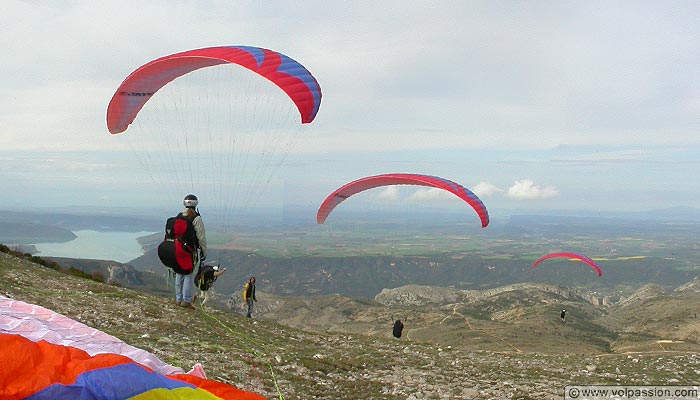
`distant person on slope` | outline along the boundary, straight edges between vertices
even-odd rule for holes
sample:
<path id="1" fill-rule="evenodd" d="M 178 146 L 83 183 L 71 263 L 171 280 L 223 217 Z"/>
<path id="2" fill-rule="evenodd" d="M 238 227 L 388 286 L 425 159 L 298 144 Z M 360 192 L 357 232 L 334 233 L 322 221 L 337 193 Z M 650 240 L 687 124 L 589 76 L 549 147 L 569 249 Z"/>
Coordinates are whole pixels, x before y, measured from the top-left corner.
<path id="1" fill-rule="evenodd" d="M 393 329 L 392 333 L 394 337 L 398 339 L 401 338 L 404 325 L 401 320 L 397 319 L 394 323 Z"/>
<path id="2" fill-rule="evenodd" d="M 184 198 L 183 203 L 185 209 L 179 214 L 189 221 L 187 225 L 191 225 L 195 232 L 194 249 L 192 254 L 193 260 L 193 267 L 192 271 L 196 271 L 201 263 L 206 257 L 207 248 L 205 228 L 201 217 L 196 208 L 198 204 L 198 200 L 195 195 L 189 194 Z M 176 303 L 180 306 L 190 309 L 194 309 L 193 300 L 194 273 L 184 275 L 176 273 L 175 278 Z"/>
<path id="3" fill-rule="evenodd" d="M 562 323 L 565 323 L 566 315 L 566 311 L 565 309 L 561 309 L 563 310 L 561 311 L 560 316 Z"/>
<path id="4" fill-rule="evenodd" d="M 257 302 L 255 290 L 255 284 L 256 280 L 255 277 L 251 277 L 248 283 L 245 284 L 243 292 L 243 298 L 247 305 L 247 313 L 245 317 L 252 318 L 253 302 Z"/>

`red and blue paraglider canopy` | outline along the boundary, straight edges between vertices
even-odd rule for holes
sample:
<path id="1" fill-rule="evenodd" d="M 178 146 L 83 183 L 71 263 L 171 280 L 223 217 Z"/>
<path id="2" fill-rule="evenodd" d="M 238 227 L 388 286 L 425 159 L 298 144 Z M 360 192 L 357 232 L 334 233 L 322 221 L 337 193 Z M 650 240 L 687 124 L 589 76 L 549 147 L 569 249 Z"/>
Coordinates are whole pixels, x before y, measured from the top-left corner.
<path id="1" fill-rule="evenodd" d="M 472 192 L 461 185 L 446 179 L 434 176 L 417 174 L 399 173 L 394 173 L 367 177 L 359 179 L 342 186 L 329 195 L 322 203 L 317 212 L 317 223 L 322 225 L 333 209 L 348 198 L 360 192 L 374 188 L 383 186 L 396 185 L 415 185 L 432 187 L 444 190 L 452 193 L 469 204 L 477 212 L 483 228 L 489 224 L 489 217 L 487 209 L 479 198 Z"/>
<path id="2" fill-rule="evenodd" d="M 318 82 L 304 66 L 286 55 L 267 49 L 249 46 L 221 46 L 192 50 L 165 56 L 149 62 L 132 72 L 122 83 L 113 95 L 107 110 L 107 124 L 109 131 L 113 134 L 123 133 L 134 120 L 147 101 L 161 88 L 176 78 L 202 68 L 228 63 L 235 64 L 248 69 L 271 81 L 285 92 L 294 103 L 299 111 L 302 123 L 311 123 L 319 110 L 322 95 Z"/>

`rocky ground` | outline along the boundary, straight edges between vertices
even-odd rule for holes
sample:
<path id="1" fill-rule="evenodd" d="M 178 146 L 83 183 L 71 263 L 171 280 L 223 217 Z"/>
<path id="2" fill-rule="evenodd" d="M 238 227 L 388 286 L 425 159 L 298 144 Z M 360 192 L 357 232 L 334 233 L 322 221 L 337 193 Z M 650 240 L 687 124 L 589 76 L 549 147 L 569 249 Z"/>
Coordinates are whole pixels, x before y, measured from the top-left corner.
<path id="1" fill-rule="evenodd" d="M 286 327 L 269 321 L 245 318 L 238 314 L 210 309 L 190 311 L 175 305 L 170 299 L 149 295 L 62 273 L 0 252 L 0 295 L 44 306 L 115 336 L 130 344 L 154 353 L 164 361 L 187 370 L 197 363 L 201 363 L 210 379 L 226 382 L 271 398 L 300 399 L 562 399 L 566 385 L 692 385 L 700 381 L 700 355 L 690 351 L 664 351 L 662 347 L 626 354 L 548 354 L 511 351 L 471 351 L 433 344 L 352 334 L 313 333 Z"/>

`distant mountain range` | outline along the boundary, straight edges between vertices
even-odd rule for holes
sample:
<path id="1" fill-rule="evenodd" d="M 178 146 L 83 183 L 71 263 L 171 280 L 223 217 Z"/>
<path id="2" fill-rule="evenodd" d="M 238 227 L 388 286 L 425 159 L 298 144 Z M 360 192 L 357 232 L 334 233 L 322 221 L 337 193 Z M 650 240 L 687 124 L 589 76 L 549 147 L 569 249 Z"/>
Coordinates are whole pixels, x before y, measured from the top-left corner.
<path id="1" fill-rule="evenodd" d="M 10 244 L 14 245 L 18 244 L 23 245 L 32 243 L 47 242 L 65 242 L 76 238 L 76 235 L 70 230 L 51 225 L 28 222 L 15 222 L 6 220 L 1 222 L 3 227 L 0 231 L 0 243 Z"/>
<path id="2" fill-rule="evenodd" d="M 676 287 L 700 275 L 700 271 L 659 267 L 668 261 L 655 258 L 645 258 L 631 263 L 627 261 L 606 261 L 604 277 L 599 278 L 587 267 L 580 263 L 547 266 L 533 271 L 527 259 L 502 259 L 495 263 L 479 256 L 467 256 L 455 257 L 449 254 L 437 254 L 430 256 L 408 256 L 300 257 L 272 258 L 242 251 L 230 250 L 220 252 L 222 265 L 227 266 L 228 272 L 216 282 L 217 293 L 237 295 L 250 276 L 256 276 L 259 288 L 269 293 L 284 296 L 314 296 L 336 294 L 353 297 L 372 299 L 383 290 L 412 284 L 448 287 L 459 289 L 487 289 L 523 282 L 585 288 L 585 292 L 598 292 L 616 299 L 650 282 L 667 287 Z M 161 292 L 166 272 L 153 249 L 127 265 L 113 262 L 46 257 L 68 265 L 73 265 L 89 273 L 99 270 L 102 275 L 110 277 L 129 276 L 129 280 L 113 278 L 125 286 Z"/>
<path id="3" fill-rule="evenodd" d="M 339 221 L 326 228 L 282 228 L 269 225 L 262 227 L 252 225 L 241 227 L 241 232 L 256 235 L 263 247 L 267 237 L 311 238 L 307 246 L 326 246 L 323 252 L 286 256 L 266 256 L 256 250 L 216 250 L 218 260 L 230 270 L 217 286 L 222 293 L 237 293 L 251 275 L 255 275 L 265 291 L 282 295 L 322 295 L 335 293 L 355 297 L 372 298 L 382 290 L 412 284 L 443 286 L 453 286 L 459 289 L 484 289 L 526 281 L 569 286 L 581 285 L 593 290 L 620 290 L 620 285 L 630 290 L 649 283 L 675 287 L 692 279 L 697 273 L 694 264 L 700 250 L 694 245 L 700 222 L 692 220 L 700 214 L 700 209 L 679 207 L 642 214 L 658 219 L 642 219 L 639 213 L 615 214 L 636 216 L 640 219 L 605 216 L 515 214 L 484 229 L 446 222 L 434 236 L 427 236 L 425 226 L 394 225 L 385 221 Z M 4 243 L 29 243 L 46 240 L 65 241 L 74 237 L 71 231 L 81 229 L 116 230 L 162 230 L 163 221 L 136 213 L 100 214 L 34 213 L 1 212 L 0 221 L 3 225 L 2 235 Z M 548 249 L 564 247 L 596 249 L 596 254 L 608 257 L 603 263 L 604 276 L 599 279 L 587 268 L 575 266 L 571 268 L 555 264 L 533 271 L 529 268 L 533 260 Z M 345 240 L 353 240 L 360 232 L 363 237 L 352 246 L 371 246 L 382 240 L 395 247 L 408 239 L 416 242 L 448 240 L 458 244 L 459 251 L 433 250 L 415 254 L 381 254 L 381 246 L 372 254 L 351 251 L 337 252 L 333 247 Z M 139 272 L 152 271 L 160 277 L 166 272 L 155 252 L 158 235 L 141 243 L 147 248 L 145 254 L 129 263 Z M 86 261 L 74 260 L 89 269 L 99 268 Z M 464 247 L 469 240 L 480 240 L 472 248 Z M 617 260 L 616 256 L 636 256 L 643 251 L 643 256 Z M 629 250 L 616 252 L 619 246 L 628 246 Z M 435 218 L 431 222 L 438 224 L 445 222 Z M 391 241 L 400 232 L 399 242 Z"/>

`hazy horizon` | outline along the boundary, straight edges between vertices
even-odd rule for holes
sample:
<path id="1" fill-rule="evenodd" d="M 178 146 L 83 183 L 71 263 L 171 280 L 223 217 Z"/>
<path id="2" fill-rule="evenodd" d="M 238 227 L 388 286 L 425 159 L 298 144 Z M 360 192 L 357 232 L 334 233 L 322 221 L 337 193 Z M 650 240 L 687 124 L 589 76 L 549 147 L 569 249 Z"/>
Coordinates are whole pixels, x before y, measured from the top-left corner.
<path id="1" fill-rule="evenodd" d="M 6 207 L 41 206 L 116 206 L 177 207 L 186 193 L 196 193 L 205 205 L 219 204 L 314 207 L 339 186 L 365 176 L 396 172 L 435 175 L 457 182 L 475 192 L 497 219 L 500 209 L 634 211 L 683 206 L 700 208 L 700 182 L 689 178 L 700 169 L 700 78 L 700 9 L 695 1 L 538 3 L 475 1 L 420 2 L 407 7 L 403 2 L 319 2 L 237 3 L 206 1 L 173 5 L 169 2 L 27 2 L 12 0 L 4 4 L 0 21 L 5 33 L 0 40 L 10 56 L 0 67 L 6 83 L 0 90 L 6 100 L 0 111 L 0 155 Z M 135 69 L 153 59 L 185 50 L 226 45 L 254 45 L 278 51 L 302 63 L 319 82 L 323 96 L 317 117 L 312 123 L 301 125 L 294 106 L 280 90 L 255 74 L 239 71 L 241 81 L 213 76 L 220 68 L 208 68 L 175 80 L 154 95 L 124 134 L 110 135 L 105 122 L 106 107 L 122 81 Z M 393 207 L 414 203 L 437 208 L 463 206 L 428 189 L 377 189 L 342 206 L 350 208 L 372 203 Z M 278 137 L 268 129 L 281 121 L 295 133 L 285 136 L 274 161 L 267 158 Z M 236 146 L 226 147 L 210 139 L 223 132 Z M 155 127 L 163 130 L 158 139 L 146 139 Z M 179 160 L 184 141 L 191 160 Z M 263 166 L 248 168 L 251 154 Z M 247 146 L 240 143 L 248 133 L 255 139 Z M 264 133 L 273 141 L 256 141 Z M 222 100 L 220 94 L 242 97 Z M 252 114 L 260 119 L 248 126 Z M 241 83 L 252 84 L 248 92 Z"/>

